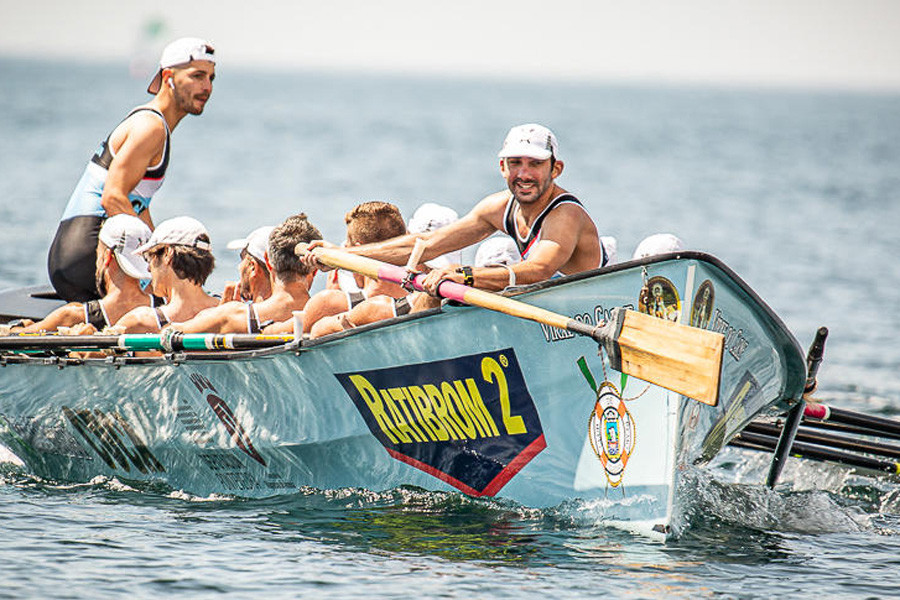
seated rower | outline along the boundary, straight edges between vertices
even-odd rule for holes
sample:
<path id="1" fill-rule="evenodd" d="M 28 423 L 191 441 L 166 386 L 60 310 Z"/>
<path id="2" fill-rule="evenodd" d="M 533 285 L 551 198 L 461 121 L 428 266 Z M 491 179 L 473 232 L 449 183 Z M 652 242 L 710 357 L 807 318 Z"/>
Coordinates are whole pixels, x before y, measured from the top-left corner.
<path id="1" fill-rule="evenodd" d="M 237 282 L 230 281 L 226 284 L 219 304 L 224 304 L 231 301 L 246 301 L 261 302 L 272 295 L 271 278 L 270 270 L 267 265 L 265 255 L 267 250 L 269 236 L 274 228 L 273 226 L 263 226 L 254 230 L 245 238 L 233 240 L 227 244 L 228 249 L 239 250 L 241 261 L 238 266 L 239 278 Z"/>
<path id="2" fill-rule="evenodd" d="M 172 323 L 169 328 L 186 333 L 260 333 L 267 322 L 292 320 L 292 313 L 303 309 L 310 297 L 309 290 L 315 275 L 315 270 L 306 266 L 295 253 L 295 247 L 299 244 L 321 239 L 320 231 L 310 223 L 304 213 L 290 217 L 272 230 L 264 256 L 264 260 L 269 270 L 272 294 L 261 302 L 252 300 L 245 302 L 233 301 L 205 310 L 185 321 Z M 255 290 L 251 290 L 250 295 L 255 296 Z"/>
<path id="3" fill-rule="evenodd" d="M 537 282 L 556 276 L 573 274 L 606 265 L 609 260 L 593 221 L 580 201 L 555 182 L 564 170 L 555 135 L 548 128 L 535 124 L 527 124 L 511 128 L 499 153 L 500 171 L 509 189 L 486 196 L 466 215 L 457 221 L 426 234 L 406 235 L 388 241 L 347 248 L 348 252 L 400 265 L 405 264 L 418 236 L 425 240 L 424 261 L 478 243 L 499 230 L 514 238 L 523 260 L 508 269 L 504 266 L 475 268 L 468 266 L 434 269 L 425 277 L 424 288 L 436 295 L 438 285 L 445 279 L 489 290 L 500 290 L 511 284 L 514 276 L 519 285 Z"/>
<path id="4" fill-rule="evenodd" d="M 360 204 L 344 216 L 347 229 L 346 237 L 349 247 L 380 241 L 404 234 L 406 229 L 402 215 L 396 206 L 387 202 L 373 201 Z M 345 312 L 368 298 L 378 295 L 387 295 L 393 298 L 403 298 L 407 293 L 400 285 L 369 278 L 363 278 L 361 292 L 346 292 L 339 289 L 325 289 L 314 295 L 303 310 L 303 333 L 309 333 L 314 323 L 323 318 Z M 266 329 L 264 333 L 288 333 L 293 331 L 293 320 L 289 319 Z"/>
<path id="5" fill-rule="evenodd" d="M 202 287 L 213 270 L 215 262 L 211 250 L 210 238 L 205 227 L 198 220 L 185 216 L 170 219 L 159 224 L 147 243 L 137 249 L 135 253 L 143 255 L 148 263 L 153 294 L 167 299 L 164 307 L 140 307 L 132 310 L 115 323 L 115 328 L 123 333 L 157 333 L 171 321 L 190 319 L 201 310 L 218 305 L 218 299 L 207 294 Z"/>
<path id="6" fill-rule="evenodd" d="M 134 250 L 146 243 L 151 236 L 151 231 L 143 221 L 132 215 L 118 214 L 105 220 L 99 232 L 95 273 L 97 288 L 101 295 L 101 299 L 84 302 L 72 302 L 56 309 L 42 320 L 27 326 L 12 329 L 10 333 L 33 333 L 54 331 L 61 327 L 69 327 L 88 322 L 98 331 L 110 325 L 134 308 L 142 306 L 154 306 L 154 298 L 144 292 L 141 286 L 141 280 L 148 280 L 150 276 L 146 263 L 142 257 L 134 254 Z"/>

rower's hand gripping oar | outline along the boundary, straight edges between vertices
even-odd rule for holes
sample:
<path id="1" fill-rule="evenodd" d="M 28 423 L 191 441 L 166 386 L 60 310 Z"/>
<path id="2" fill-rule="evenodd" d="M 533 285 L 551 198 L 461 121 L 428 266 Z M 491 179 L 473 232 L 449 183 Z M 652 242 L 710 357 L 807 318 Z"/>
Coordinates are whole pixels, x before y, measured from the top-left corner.
<path id="1" fill-rule="evenodd" d="M 438 287 L 438 294 L 444 298 L 530 320 L 592 338 L 606 350 L 613 369 L 666 388 L 710 405 L 717 405 L 724 336 L 710 331 L 685 326 L 621 308 L 613 309 L 609 320 L 594 327 L 573 319 L 517 300 L 450 281 L 444 281 Z M 424 275 L 411 276 L 405 268 L 331 248 L 318 247 L 308 250 L 305 244 L 299 244 L 296 249 L 299 256 L 310 252 L 322 265 L 352 271 L 372 278 L 408 285 L 423 292 Z"/>

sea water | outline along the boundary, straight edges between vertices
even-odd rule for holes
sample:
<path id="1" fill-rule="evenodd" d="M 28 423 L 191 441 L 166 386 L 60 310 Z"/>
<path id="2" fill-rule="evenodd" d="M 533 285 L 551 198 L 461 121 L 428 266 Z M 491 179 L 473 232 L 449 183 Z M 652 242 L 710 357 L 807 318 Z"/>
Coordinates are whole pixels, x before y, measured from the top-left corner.
<path id="1" fill-rule="evenodd" d="M 463 214 L 480 198 L 502 188 L 496 153 L 509 126 L 539 121 L 556 131 L 566 169 L 558 182 L 583 200 L 602 233 L 617 237 L 620 258 L 628 258 L 642 236 L 673 231 L 691 248 L 713 253 L 740 274 L 783 319 L 805 348 L 821 324 L 831 329 L 817 395 L 833 405 L 889 416 L 900 415 L 900 119 L 900 95 L 836 91 L 637 87 L 297 72 L 236 72 L 222 68 L 204 115 L 187 117 L 175 130 L 168 179 L 151 207 L 155 222 L 185 213 L 199 218 L 210 229 L 218 267 L 208 283 L 213 291 L 235 275 L 238 256 L 224 247 L 228 241 L 302 210 L 331 241 L 342 241 L 344 213 L 361 200 L 383 199 L 396 203 L 407 217 L 425 200 L 447 204 Z M 576 503 L 545 510 L 416 489 L 304 491 L 268 501 L 207 498 L 104 479 L 77 485 L 37 480 L 7 462 L 0 470 L 0 597 L 75 598 L 148 597 L 498 597 L 900 597 L 900 485 L 853 476 L 840 469 L 791 459 L 775 492 L 763 487 L 768 457 L 731 448 L 689 476 L 689 527 L 680 540 L 662 545 L 586 520 Z M 46 283 L 46 252 L 67 199 L 94 149 L 132 106 L 146 101 L 145 82 L 129 78 L 125 65 L 57 64 L 0 59 L 0 288 Z"/>

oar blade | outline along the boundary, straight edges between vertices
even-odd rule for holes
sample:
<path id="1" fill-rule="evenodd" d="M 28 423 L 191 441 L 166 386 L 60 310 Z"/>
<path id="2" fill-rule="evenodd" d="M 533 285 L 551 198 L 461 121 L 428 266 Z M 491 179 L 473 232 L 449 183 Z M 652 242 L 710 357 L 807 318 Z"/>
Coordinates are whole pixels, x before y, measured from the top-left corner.
<path id="1" fill-rule="evenodd" d="M 629 310 L 626 314 L 621 330 L 616 340 L 621 360 L 621 372 L 656 384 L 714 407 L 718 401 L 720 374 L 725 337 L 718 333 L 677 324 L 672 322 Z"/>

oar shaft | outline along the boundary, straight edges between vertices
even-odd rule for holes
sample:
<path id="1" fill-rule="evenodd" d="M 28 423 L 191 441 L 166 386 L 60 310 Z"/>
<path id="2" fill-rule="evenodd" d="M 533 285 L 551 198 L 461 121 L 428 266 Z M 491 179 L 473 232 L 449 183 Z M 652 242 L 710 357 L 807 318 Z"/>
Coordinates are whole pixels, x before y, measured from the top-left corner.
<path id="1" fill-rule="evenodd" d="M 865 414 L 845 409 L 832 407 L 822 404 L 808 404 L 804 410 L 805 423 L 813 423 L 817 420 L 823 422 L 829 422 L 856 427 L 872 435 L 883 435 L 891 437 L 900 436 L 900 422 L 890 419 Z"/>
<path id="2" fill-rule="evenodd" d="M 73 336 L 38 335 L 0 337 L 0 350 L 19 351 L 32 350 L 82 350 L 115 349 L 139 351 L 152 350 L 174 351 L 193 350 L 238 350 L 268 348 L 294 342 L 294 335 L 215 334 L 185 334 L 175 333 L 169 336 L 162 336 L 158 334 L 128 334 L 115 336 L 97 335 Z"/>
<path id="3" fill-rule="evenodd" d="M 795 457 L 840 464 L 847 466 L 896 475 L 900 474 L 900 463 L 858 455 L 847 452 L 797 441 L 794 443 L 790 454 Z M 743 431 L 731 441 L 728 445 L 766 451 L 773 451 L 777 442 L 777 437 Z"/>
<path id="4" fill-rule="evenodd" d="M 865 453 L 900 460 L 900 446 L 869 441 L 850 437 L 843 435 L 836 435 L 818 431 L 814 431 L 801 427 L 796 434 L 795 439 L 800 442 L 806 442 L 838 449 Z M 752 422 L 743 430 L 748 432 L 779 437 L 783 428 L 773 423 Z"/>

